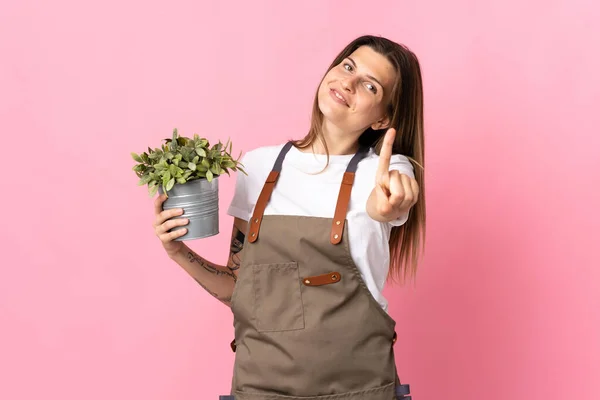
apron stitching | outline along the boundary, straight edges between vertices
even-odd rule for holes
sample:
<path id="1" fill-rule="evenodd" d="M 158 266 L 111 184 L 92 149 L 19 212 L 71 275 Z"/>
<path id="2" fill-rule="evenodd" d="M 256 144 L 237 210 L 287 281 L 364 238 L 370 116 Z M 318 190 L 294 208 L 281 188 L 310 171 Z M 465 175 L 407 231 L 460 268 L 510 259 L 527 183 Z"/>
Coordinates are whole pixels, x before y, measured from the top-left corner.
<path id="1" fill-rule="evenodd" d="M 241 395 L 258 396 L 262 399 L 285 400 L 332 400 L 339 399 L 343 400 L 349 396 L 355 396 L 369 394 L 369 393 L 384 392 L 391 386 L 392 390 L 395 386 L 395 382 L 369 389 L 329 395 L 308 396 L 290 396 L 278 394 L 267 394 L 262 392 L 244 391 L 235 390 L 235 392 Z"/>
<path id="2" fill-rule="evenodd" d="M 252 316 L 253 314 L 254 325 L 258 327 L 257 309 L 258 308 L 257 301 L 257 293 L 256 286 L 258 285 L 257 281 L 256 276 L 254 273 L 254 266 L 252 266 L 252 274 L 253 288 L 252 288 L 254 292 L 254 304 L 253 311 Z"/>
<path id="3" fill-rule="evenodd" d="M 252 314 L 257 331 L 263 333 L 271 333 L 304 330 L 306 327 L 306 316 L 304 308 L 304 302 L 302 298 L 302 287 L 299 280 L 299 264 L 295 261 L 283 262 L 256 264 L 252 264 L 247 267 L 252 267 L 252 278 L 254 295 L 253 312 Z M 270 272 L 262 270 L 276 267 L 276 266 L 289 268 L 290 266 L 294 266 L 292 275 L 294 275 L 293 284 L 294 294 L 291 295 L 297 294 L 300 303 L 299 314 L 295 319 L 298 326 L 292 327 L 283 327 L 279 325 L 276 327 L 265 327 L 258 316 L 259 312 L 260 304 L 266 302 L 261 298 L 262 301 L 259 301 L 258 293 L 261 291 L 260 279 L 258 279 L 257 266 L 258 268 L 259 272 Z"/>
<path id="4" fill-rule="evenodd" d="M 385 320 L 387 325 L 391 327 L 393 332 L 395 328 L 395 323 L 392 319 L 375 299 L 370 291 L 366 285 L 358 268 L 352 259 L 349 247 L 349 241 L 347 238 L 347 232 L 345 232 L 344 238 L 343 242 L 345 251 L 344 251 L 346 259 L 347 265 L 354 273 L 360 284 L 363 289 L 364 294 L 369 298 L 370 303 L 374 305 L 379 313 L 383 316 Z M 348 225 L 345 230 L 349 229 Z"/>

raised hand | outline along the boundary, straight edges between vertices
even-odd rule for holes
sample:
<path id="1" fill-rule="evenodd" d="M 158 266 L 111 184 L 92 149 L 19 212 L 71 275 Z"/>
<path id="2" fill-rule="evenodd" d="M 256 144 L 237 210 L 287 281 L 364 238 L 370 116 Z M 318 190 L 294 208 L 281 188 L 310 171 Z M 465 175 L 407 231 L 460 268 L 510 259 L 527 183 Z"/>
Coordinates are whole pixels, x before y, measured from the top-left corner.
<path id="1" fill-rule="evenodd" d="M 383 143 L 376 175 L 376 185 L 368 200 L 367 209 L 371 217 L 379 221 L 391 221 L 407 213 L 409 210 L 417 201 L 419 193 L 419 187 L 416 180 L 396 170 L 389 171 L 392 149 L 396 134 L 395 129 L 391 128 L 386 132 Z"/>

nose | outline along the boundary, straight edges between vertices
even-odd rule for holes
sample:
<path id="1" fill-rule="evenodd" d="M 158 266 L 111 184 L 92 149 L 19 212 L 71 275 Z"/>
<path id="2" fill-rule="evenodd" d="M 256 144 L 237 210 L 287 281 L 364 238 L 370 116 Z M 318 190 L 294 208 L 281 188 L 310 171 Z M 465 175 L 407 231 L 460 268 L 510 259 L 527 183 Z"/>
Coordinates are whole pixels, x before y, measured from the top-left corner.
<path id="1" fill-rule="evenodd" d="M 356 79 L 354 76 L 350 76 L 345 79 L 342 80 L 341 83 L 343 89 L 348 92 L 353 93 L 355 89 L 355 83 Z"/>

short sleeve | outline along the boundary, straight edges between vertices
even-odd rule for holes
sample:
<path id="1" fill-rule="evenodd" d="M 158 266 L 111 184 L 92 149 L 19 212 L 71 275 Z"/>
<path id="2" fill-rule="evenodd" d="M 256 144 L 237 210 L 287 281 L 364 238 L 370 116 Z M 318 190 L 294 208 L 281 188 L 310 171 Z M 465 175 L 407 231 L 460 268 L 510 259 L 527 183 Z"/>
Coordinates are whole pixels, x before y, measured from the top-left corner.
<path id="1" fill-rule="evenodd" d="M 247 183 L 248 176 L 239 171 L 236 174 L 236 181 L 234 195 L 227 212 L 228 215 L 247 221 L 250 219 L 251 211 L 248 190 L 248 181 Z M 245 155 L 240 161 L 245 167 L 246 165 L 247 157 Z"/>
<path id="2" fill-rule="evenodd" d="M 415 178 L 413 165 L 406 156 L 396 154 L 391 157 L 390 163 L 390 170 L 397 170 L 401 173 L 406 175 L 414 179 Z M 389 222 L 390 225 L 397 227 L 402 225 L 407 222 L 410 213 L 410 209 L 409 212 L 395 220 Z"/>

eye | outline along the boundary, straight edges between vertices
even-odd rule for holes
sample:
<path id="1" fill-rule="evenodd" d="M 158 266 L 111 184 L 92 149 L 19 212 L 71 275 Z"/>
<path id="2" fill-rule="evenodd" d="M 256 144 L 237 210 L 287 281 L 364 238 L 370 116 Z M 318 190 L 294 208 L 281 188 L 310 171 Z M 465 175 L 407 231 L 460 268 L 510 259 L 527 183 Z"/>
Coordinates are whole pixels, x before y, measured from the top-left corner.
<path id="1" fill-rule="evenodd" d="M 353 70 L 353 66 L 347 63 L 344 63 L 343 65 L 344 69 L 350 72 L 354 71 Z"/>
<path id="2" fill-rule="evenodd" d="M 374 93 L 377 93 L 377 89 L 375 85 L 372 84 L 367 82 L 365 85 L 367 88 L 369 90 Z"/>

